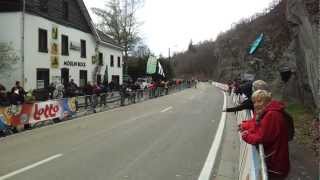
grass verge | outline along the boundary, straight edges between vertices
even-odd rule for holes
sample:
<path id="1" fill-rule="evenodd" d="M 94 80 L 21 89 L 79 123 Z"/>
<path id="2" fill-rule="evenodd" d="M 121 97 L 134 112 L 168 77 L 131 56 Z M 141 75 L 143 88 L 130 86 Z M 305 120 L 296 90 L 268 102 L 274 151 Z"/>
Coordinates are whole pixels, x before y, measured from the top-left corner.
<path id="1" fill-rule="evenodd" d="M 294 140 L 303 145 L 311 149 L 312 149 L 315 154 L 315 156 L 319 157 L 319 120 L 316 120 L 314 113 L 311 108 L 306 107 L 301 104 L 295 103 L 288 103 L 286 110 L 291 114 L 294 120 L 295 132 L 295 138 Z"/>

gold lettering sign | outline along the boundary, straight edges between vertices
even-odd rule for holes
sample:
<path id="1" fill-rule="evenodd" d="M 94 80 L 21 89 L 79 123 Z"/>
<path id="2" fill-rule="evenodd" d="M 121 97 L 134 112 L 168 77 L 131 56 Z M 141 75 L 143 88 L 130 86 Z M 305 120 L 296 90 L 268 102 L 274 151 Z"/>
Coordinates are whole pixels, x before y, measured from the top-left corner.
<path id="1" fill-rule="evenodd" d="M 51 68 L 55 68 L 55 69 L 59 68 L 59 56 L 51 56 Z"/>
<path id="2" fill-rule="evenodd" d="M 53 26 L 52 29 L 52 39 L 58 39 L 58 27 L 57 26 Z"/>
<path id="3" fill-rule="evenodd" d="M 51 43 L 51 54 L 54 55 L 58 55 L 59 52 L 58 45 L 57 43 Z"/>

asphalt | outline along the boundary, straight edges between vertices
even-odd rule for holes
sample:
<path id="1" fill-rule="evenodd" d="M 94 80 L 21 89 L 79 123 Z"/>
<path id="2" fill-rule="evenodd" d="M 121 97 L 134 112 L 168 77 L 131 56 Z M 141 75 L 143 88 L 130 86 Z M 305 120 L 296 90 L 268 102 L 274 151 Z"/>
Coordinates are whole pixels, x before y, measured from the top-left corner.
<path id="1" fill-rule="evenodd" d="M 145 180 L 176 180 L 180 179 L 187 180 L 197 179 L 208 155 L 220 119 L 223 102 L 223 94 L 210 84 L 200 84 L 197 89 L 191 89 L 159 98 L 83 117 L 49 126 L 20 133 L 0 139 L 0 180 L 6 179 L 37 180 L 51 180 L 55 179 L 62 180 L 88 180 L 92 179 L 97 180 Z"/>

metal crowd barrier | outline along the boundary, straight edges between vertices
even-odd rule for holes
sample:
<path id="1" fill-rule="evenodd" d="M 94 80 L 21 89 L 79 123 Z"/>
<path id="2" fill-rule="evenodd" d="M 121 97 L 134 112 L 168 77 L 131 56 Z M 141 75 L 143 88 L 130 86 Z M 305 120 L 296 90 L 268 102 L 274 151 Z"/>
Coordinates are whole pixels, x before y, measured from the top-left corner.
<path id="1" fill-rule="evenodd" d="M 59 122 L 77 117 L 82 116 L 88 113 L 102 112 L 112 108 L 118 107 L 120 105 L 126 105 L 174 93 L 186 89 L 187 87 L 183 82 L 182 84 L 170 86 L 168 89 L 164 88 L 158 88 L 150 94 L 151 90 L 147 89 L 140 90 L 129 92 L 129 96 L 121 96 L 121 92 L 112 92 L 89 95 L 80 96 L 57 99 L 52 99 L 45 101 L 33 102 L 15 106 L 13 105 L 5 107 L 0 107 L 0 136 L 2 136 L 2 132 L 7 130 L 14 129 L 14 131 L 21 131 L 27 128 L 35 127 L 38 125 L 44 125 Z M 48 113 L 53 116 L 48 117 Z"/>
<path id="2" fill-rule="evenodd" d="M 240 135 L 239 133 L 240 141 L 240 145 L 239 168 L 239 175 L 238 179 L 241 180 L 268 180 L 267 169 L 264 158 L 265 157 L 263 145 L 259 144 L 258 146 L 251 145 L 242 140 Z M 253 115 L 251 111 L 247 110 L 242 110 L 244 111 L 237 112 L 236 119 L 239 125 L 240 122 L 244 120 L 251 119 Z M 233 104 L 235 105 L 239 104 L 243 97 L 235 95 L 232 91 L 231 95 Z M 228 86 L 224 84 L 214 82 L 211 84 L 227 92 L 228 90 Z"/>
<path id="3" fill-rule="evenodd" d="M 239 133 L 240 141 L 240 146 L 239 167 L 239 180 L 268 180 L 266 164 L 265 163 L 264 156 L 265 158 L 263 145 L 259 144 L 258 146 L 251 145 L 246 143 L 246 142 L 241 139 L 241 135 Z M 238 112 L 236 117 L 237 119 L 238 124 L 242 122 L 240 121 L 251 119 L 253 115 L 251 111 L 247 110 L 243 110 L 243 111 Z M 232 92 L 232 99 L 235 105 L 239 103 L 240 97 L 235 95 Z"/>

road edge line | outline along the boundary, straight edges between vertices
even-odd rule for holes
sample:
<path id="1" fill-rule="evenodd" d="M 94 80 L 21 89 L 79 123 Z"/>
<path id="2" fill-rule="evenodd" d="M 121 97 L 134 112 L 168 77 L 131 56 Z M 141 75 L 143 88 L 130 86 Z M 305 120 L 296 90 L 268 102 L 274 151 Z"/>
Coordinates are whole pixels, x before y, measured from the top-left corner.
<path id="1" fill-rule="evenodd" d="M 222 137 L 225 125 L 226 116 L 226 112 L 222 112 L 222 113 L 218 128 L 210 150 L 209 152 L 205 163 L 198 178 L 198 180 L 209 180 L 211 176 L 212 170 L 214 166 L 217 154 L 221 145 Z M 226 107 L 226 94 L 227 93 L 223 92 L 224 97 L 224 101 L 223 108 L 224 110 Z"/>

